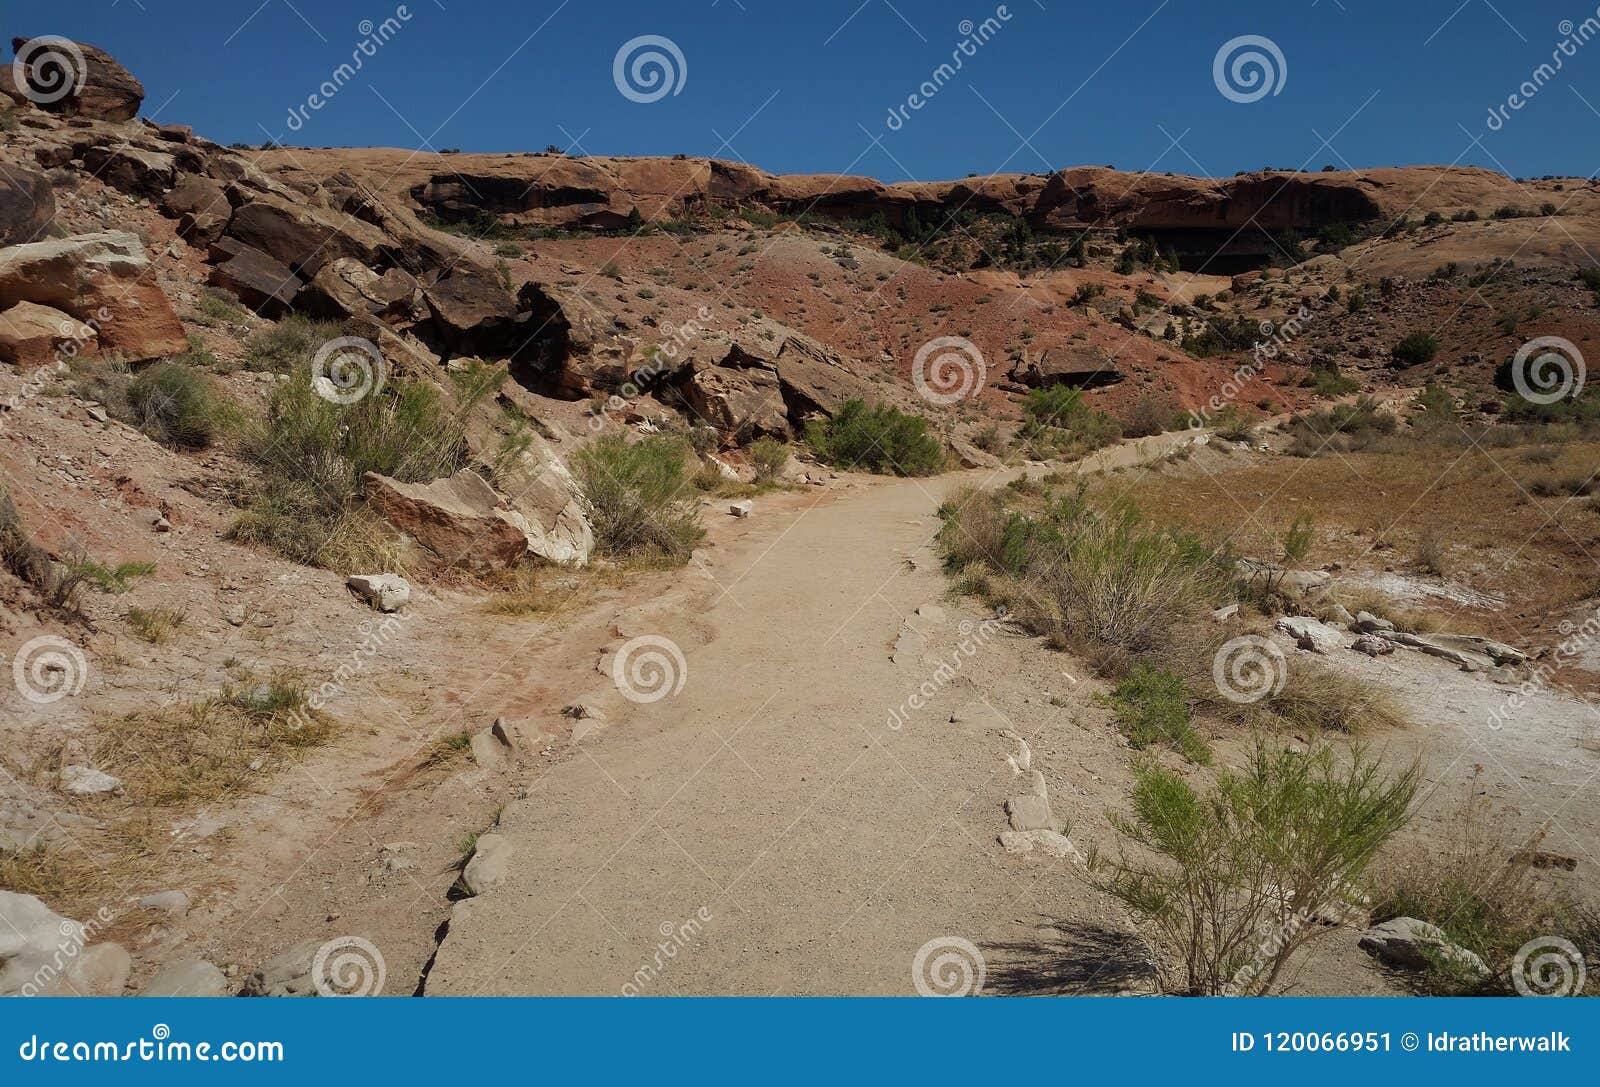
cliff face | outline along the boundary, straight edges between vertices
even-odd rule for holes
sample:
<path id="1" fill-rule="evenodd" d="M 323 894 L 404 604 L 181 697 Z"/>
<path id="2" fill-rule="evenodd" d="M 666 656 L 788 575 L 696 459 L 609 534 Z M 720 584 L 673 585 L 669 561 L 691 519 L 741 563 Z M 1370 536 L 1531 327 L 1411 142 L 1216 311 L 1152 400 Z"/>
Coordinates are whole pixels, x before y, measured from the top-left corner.
<path id="1" fill-rule="evenodd" d="M 386 149 L 299 149 L 265 155 L 271 166 L 323 175 L 346 169 L 424 213 L 457 222 L 495 218 L 510 224 L 573 229 L 622 227 L 634 213 L 646 220 L 677 218 L 712 209 L 754 208 L 840 219 L 880 217 L 899 226 L 914 212 L 924 224 L 964 212 L 1024 217 L 1036 231 L 1069 233 L 1089 229 L 1119 229 L 1152 236 L 1189 261 L 1220 254 L 1249 259 L 1272 252 L 1271 235 L 1288 229 L 1310 234 L 1331 223 L 1358 224 L 1392 217 L 1472 209 L 1485 216 L 1522 196 L 1516 183 L 1502 175 L 1475 168 L 1413 167 L 1321 172 L 1266 171 L 1219 179 L 1130 173 L 1102 167 L 1075 167 L 1046 175 L 1008 174 L 941 182 L 885 184 L 867 177 L 825 174 L 773 175 L 741 163 L 695 158 L 575 158 L 557 154 L 422 154 Z"/>

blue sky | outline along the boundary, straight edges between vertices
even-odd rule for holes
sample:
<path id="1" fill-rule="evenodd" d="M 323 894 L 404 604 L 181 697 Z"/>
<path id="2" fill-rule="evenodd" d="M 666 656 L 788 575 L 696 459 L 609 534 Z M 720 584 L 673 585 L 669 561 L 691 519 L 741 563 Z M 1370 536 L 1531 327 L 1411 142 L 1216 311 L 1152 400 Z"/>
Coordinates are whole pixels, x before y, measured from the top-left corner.
<path id="1" fill-rule="evenodd" d="M 708 154 L 744 160 L 774 172 L 851 172 L 895 180 L 927 180 L 1085 164 L 1218 175 L 1265 166 L 1472 163 L 1521 175 L 1592 174 L 1600 163 L 1600 39 L 1574 47 L 1557 72 L 1491 132 L 1487 117 L 1558 50 L 1564 20 L 1582 24 L 1597 8 L 1539 0 L 1098 0 L 1008 0 L 1002 20 L 994 0 L 678 0 L 407 0 L 401 20 L 395 0 L 14 0 L 6 5 L 8 35 L 57 34 L 93 42 L 118 56 L 147 85 L 146 111 L 224 142 L 278 137 L 295 144 L 526 150 L 574 143 L 589 154 Z M 677 93 L 644 104 L 623 96 L 613 78 L 613 62 L 623 44 L 644 34 L 670 38 L 684 57 Z M 1212 67 L 1223 43 L 1247 34 L 1269 39 L 1283 57 L 1276 93 L 1243 104 L 1223 96 Z M 400 27 L 321 108 L 303 110 L 298 131 L 287 120 L 358 49 L 365 27 L 389 18 Z M 998 29 L 894 129 L 888 117 L 970 38 L 961 25 L 993 18 Z"/>

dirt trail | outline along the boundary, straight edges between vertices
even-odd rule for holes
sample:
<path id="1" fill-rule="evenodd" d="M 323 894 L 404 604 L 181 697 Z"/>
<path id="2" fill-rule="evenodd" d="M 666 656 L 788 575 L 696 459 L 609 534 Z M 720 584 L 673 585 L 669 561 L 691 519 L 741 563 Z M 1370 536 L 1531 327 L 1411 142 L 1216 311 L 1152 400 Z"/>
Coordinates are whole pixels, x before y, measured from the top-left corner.
<path id="1" fill-rule="evenodd" d="M 505 882 L 456 906 L 425 990 L 431 994 L 615 994 L 630 985 L 651 993 L 911 993 L 913 958 L 928 941 L 957 935 L 983 948 L 1036 944 L 1040 906 L 1076 900 L 1079 919 L 1099 930 L 1127 930 L 1115 908 L 1085 890 L 1070 859 L 1006 855 L 999 846 L 1006 798 L 1028 790 L 1005 760 L 1018 747 L 1002 734 L 1010 727 L 1047 750 L 1069 714 L 1040 700 L 1039 677 L 1022 675 L 1010 697 L 984 690 L 984 644 L 942 681 L 934 674 L 965 637 L 983 644 L 982 615 L 941 604 L 947 585 L 931 546 L 938 503 L 954 486 L 950 479 L 875 484 L 765 526 L 727 555 L 685 602 L 632 612 L 619 626 L 621 635 L 669 638 L 684 654 L 666 666 L 681 692 L 639 705 L 611 693 L 611 656 L 601 659 L 605 725 L 583 737 L 504 811 L 497 829 L 514 850 Z M 930 703 L 891 728 L 891 715 L 928 680 L 936 687 Z M 1159 453 L 1192 436 L 1166 435 L 1163 442 L 1106 452 L 1117 460 Z M 1076 795 L 1057 786 L 1059 809 Z M 974 473 L 973 481 L 999 483 L 1004 477 Z"/>

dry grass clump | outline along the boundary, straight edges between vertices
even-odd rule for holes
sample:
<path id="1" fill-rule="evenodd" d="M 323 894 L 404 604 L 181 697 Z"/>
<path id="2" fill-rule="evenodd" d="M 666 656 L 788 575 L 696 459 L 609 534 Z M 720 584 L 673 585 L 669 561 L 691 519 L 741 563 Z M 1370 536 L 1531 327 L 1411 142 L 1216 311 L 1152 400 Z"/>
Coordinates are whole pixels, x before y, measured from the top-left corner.
<path id="1" fill-rule="evenodd" d="M 1364 611 L 1393 623 L 1398 630 L 1419 634 L 1441 633 L 1449 630 L 1451 619 L 1436 612 L 1411 607 L 1397 602 L 1377 590 L 1355 589 L 1341 592 L 1337 600 L 1353 614 Z"/>
<path id="2" fill-rule="evenodd" d="M 130 795 L 144 804 L 172 805 L 213 800 L 271 772 L 293 752 L 326 743 L 334 733 L 332 720 L 310 707 L 304 684 L 293 674 L 281 673 L 261 682 L 251 678 L 228 684 L 215 696 L 155 709 L 138 711 L 104 722 L 96 763 L 122 778 Z"/>
<path id="3" fill-rule="evenodd" d="M 150 608 L 130 607 L 125 617 L 131 628 L 141 639 L 153 644 L 163 644 L 186 621 L 186 612 L 180 609 L 163 606 Z"/>
<path id="4" fill-rule="evenodd" d="M 1443 995 L 1513 993 L 1512 972 L 1516 954 L 1528 941 L 1557 937 L 1573 943 L 1591 964 L 1600 960 L 1600 913 L 1579 904 L 1533 863 L 1543 831 L 1518 844 L 1505 833 L 1489 803 L 1478 796 L 1475 781 L 1459 816 L 1446 822 L 1450 836 L 1442 843 L 1419 844 L 1391 858 L 1379 875 L 1373 915 L 1375 922 L 1408 915 L 1441 927 L 1450 941 L 1478 954 L 1493 973 L 1486 979 L 1469 975 L 1442 959 L 1431 961 L 1428 969 L 1416 977 L 1416 985 L 1425 992 Z M 1600 971 L 1590 970 L 1586 994 L 1600 993 Z"/>
<path id="5" fill-rule="evenodd" d="M 1346 675 L 1302 656 L 1296 656 L 1288 662 L 1285 681 L 1281 690 L 1263 700 L 1264 707 L 1290 728 L 1353 734 L 1403 727 L 1411 722 L 1410 717 L 1389 692 L 1362 679 Z"/>
<path id="6" fill-rule="evenodd" d="M 621 436 L 605 436 L 590 443 L 572 457 L 572 468 L 593 527 L 597 547 L 603 554 L 617 559 L 669 566 L 684 565 L 704 535 L 692 484 L 684 478 L 685 447 L 677 437 L 654 436 L 631 442 Z"/>

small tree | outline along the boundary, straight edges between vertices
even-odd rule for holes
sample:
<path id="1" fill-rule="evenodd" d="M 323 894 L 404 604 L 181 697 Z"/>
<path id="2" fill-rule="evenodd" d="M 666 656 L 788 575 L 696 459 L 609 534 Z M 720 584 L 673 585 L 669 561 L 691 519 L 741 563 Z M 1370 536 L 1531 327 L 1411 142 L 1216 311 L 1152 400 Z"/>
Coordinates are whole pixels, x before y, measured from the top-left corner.
<path id="1" fill-rule="evenodd" d="M 1214 787 L 1202 796 L 1179 777 L 1150 763 L 1138 769 L 1130 817 L 1112 815 L 1113 825 L 1140 854 L 1090 858 L 1099 885 L 1156 926 L 1177 955 L 1181 976 L 1174 987 L 1189 995 L 1268 993 L 1293 955 L 1324 929 L 1316 918 L 1334 911 L 1384 843 L 1407 821 L 1420 776 L 1415 764 L 1390 777 L 1358 746 L 1345 764 L 1324 744 L 1305 754 L 1272 748 L 1259 739 L 1245 770 L 1220 774 Z"/>
<path id="2" fill-rule="evenodd" d="M 1429 333 L 1418 331 L 1407 335 L 1396 344 L 1392 352 L 1395 361 L 1407 366 L 1424 364 L 1432 360 L 1438 352 L 1439 346 L 1438 339 Z"/>

